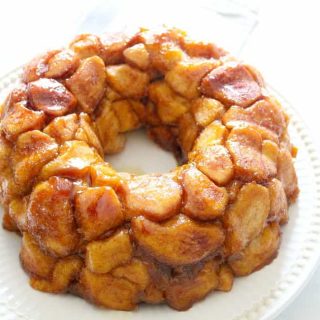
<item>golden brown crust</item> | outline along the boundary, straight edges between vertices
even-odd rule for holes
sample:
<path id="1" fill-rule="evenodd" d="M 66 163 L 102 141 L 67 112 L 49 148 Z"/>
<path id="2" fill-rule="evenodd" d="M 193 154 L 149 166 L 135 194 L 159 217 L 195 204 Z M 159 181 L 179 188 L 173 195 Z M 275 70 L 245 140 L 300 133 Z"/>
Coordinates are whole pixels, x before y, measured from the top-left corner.
<path id="1" fill-rule="evenodd" d="M 30 104 L 36 110 L 45 112 L 48 115 L 56 117 L 64 115 L 68 113 L 74 109 L 76 105 L 76 100 L 74 96 L 60 83 L 53 79 L 40 78 L 39 80 L 28 83 L 28 91 L 27 91 Z"/>
<path id="2" fill-rule="evenodd" d="M 232 129 L 227 140 L 226 145 L 233 159 L 235 166 L 235 174 L 236 178 L 246 181 L 254 181 L 263 182 L 275 176 L 277 171 L 276 164 L 272 161 L 270 161 L 269 157 L 264 154 L 263 149 L 264 142 L 259 132 L 250 127 L 240 127 Z"/>
<path id="3" fill-rule="evenodd" d="M 241 258 L 229 262 L 230 265 L 233 271 L 236 276 L 244 276 L 262 268 L 264 266 L 270 263 L 277 255 L 277 251 L 280 244 L 280 226 L 276 223 L 272 223 L 266 227 L 261 234 L 250 243 L 245 249 L 241 255 Z"/>
<path id="4" fill-rule="evenodd" d="M 224 124 L 229 128 L 245 126 L 254 126 L 257 131 L 261 134 L 264 139 L 268 139 L 274 141 L 278 141 L 278 138 L 280 138 L 287 126 L 285 115 L 280 107 L 274 104 L 269 100 L 260 100 L 249 107 L 245 109 L 237 106 L 232 107 L 224 114 L 223 119 Z"/>
<path id="5" fill-rule="evenodd" d="M 121 204 L 116 194 L 112 188 L 107 186 L 102 187 L 94 187 L 79 191 L 75 197 L 75 216 L 79 226 L 78 231 L 83 235 L 85 240 L 89 241 L 100 236 L 109 230 L 121 225 L 124 219 Z"/>
<path id="6" fill-rule="evenodd" d="M 38 184 L 31 194 L 27 210 L 27 229 L 44 250 L 54 256 L 67 256 L 75 250 L 79 240 L 74 219 L 71 199 L 71 195 L 73 191 L 73 185 L 69 180 L 57 177 L 51 177 L 48 181 Z"/>
<path id="7" fill-rule="evenodd" d="M 122 230 L 114 235 L 106 239 L 98 241 L 93 241 L 88 244 L 86 248 L 86 254 L 85 261 L 87 266 L 90 271 L 95 273 L 102 274 L 107 273 L 117 267 L 127 263 L 131 260 L 133 254 L 133 250 L 128 232 Z"/>
<path id="8" fill-rule="evenodd" d="M 205 174 L 213 181 L 219 185 L 225 185 L 233 178 L 234 174 L 234 167 L 232 162 L 231 157 L 228 151 L 224 146 L 220 145 L 213 145 L 198 151 L 195 156 L 194 159 L 199 170 Z"/>
<path id="9" fill-rule="evenodd" d="M 212 220 L 224 214 L 228 201 L 228 195 L 225 189 L 217 186 L 217 185 L 197 169 L 193 167 L 191 167 L 184 171 L 182 178 L 182 184 L 184 191 L 184 205 L 182 209 L 184 213 L 192 218 L 203 220 Z"/>
<path id="10" fill-rule="evenodd" d="M 233 286 L 234 279 L 234 275 L 232 269 L 227 265 L 229 264 L 222 264 L 219 271 L 218 276 L 219 274 L 219 284 L 217 288 L 217 290 L 225 292 L 227 292 L 231 290 Z"/>
<path id="11" fill-rule="evenodd" d="M 202 223 L 196 222 L 182 215 L 180 215 L 162 224 L 157 224 L 141 216 L 132 219 L 132 230 L 134 238 L 140 246 L 159 261 L 171 265 L 184 265 L 194 263 L 204 258 L 210 254 L 217 254 L 225 238 L 223 229 L 219 224 L 211 223 Z"/>
<path id="12" fill-rule="evenodd" d="M 173 175 L 145 175 L 133 177 L 130 180 L 127 184 L 127 188 L 125 198 L 125 213 L 126 219 L 130 220 L 133 217 L 142 215 L 152 220 L 157 221 L 165 220 L 179 213 L 182 199 L 182 190 L 180 185 L 176 182 L 172 176 Z"/>
<path id="13" fill-rule="evenodd" d="M 26 83 L 31 82 L 37 80 L 45 75 L 45 74 L 48 70 L 48 63 L 50 59 L 60 52 L 60 50 L 52 50 L 38 56 L 33 59 L 27 64 L 25 65 L 24 70 L 22 77 L 22 81 Z"/>
<path id="14" fill-rule="evenodd" d="M 253 240 L 256 236 L 260 234 L 266 222 L 270 208 L 270 201 L 268 189 L 255 183 L 248 183 L 243 186 L 238 193 L 236 201 L 229 207 L 224 217 L 224 225 L 228 231 L 225 246 L 226 244 L 226 250 L 228 255 L 233 255 L 239 252 L 246 247 L 249 242 Z"/>
<path id="15" fill-rule="evenodd" d="M 194 302 L 198 301 L 204 298 L 210 292 L 218 287 L 219 281 L 217 270 L 217 263 L 211 261 L 206 263 L 196 276 L 192 279 L 184 279 L 175 281 L 170 285 L 166 291 L 166 298 L 170 306 L 178 310 L 186 310 L 190 308 Z"/>
<path id="16" fill-rule="evenodd" d="M 25 67 L 21 83 L 9 95 L 0 109 L 0 198 L 5 210 L 3 225 L 7 230 L 20 232 L 23 236 L 20 258 L 23 267 L 30 276 L 30 285 L 37 290 L 48 292 L 71 292 L 104 307 L 130 311 L 140 303 L 166 303 L 178 310 L 185 310 L 214 290 L 231 291 L 234 276 L 247 275 L 269 263 L 276 256 L 281 237 L 280 226 L 288 221 L 288 205 L 295 200 L 299 192 L 296 172 L 293 163 L 297 150 L 291 143 L 287 130 L 289 119 L 276 99 L 268 94 L 260 74 L 249 65 L 242 63 L 214 44 L 189 39 L 182 30 L 162 28 L 154 31 L 143 29 L 126 34 L 122 33 L 97 35 L 83 34 L 75 38 L 68 47 L 38 56 Z M 182 165 L 165 174 L 132 175 L 117 172 L 103 159 L 104 155 L 120 152 L 124 148 L 126 133 L 143 127 L 150 137 L 163 148 L 172 152 Z"/>
<path id="17" fill-rule="evenodd" d="M 58 146 L 54 139 L 42 132 L 37 130 L 29 131 L 20 135 L 17 140 L 10 159 L 12 167 L 15 182 L 24 192 L 31 191 L 31 188 L 41 171 L 42 167 L 58 155 Z"/>
<path id="18" fill-rule="evenodd" d="M 14 104 L 10 110 L 5 114 L 3 119 L 1 122 L 1 128 L 2 132 L 8 140 L 13 141 L 21 134 L 30 130 L 41 130 L 44 126 L 46 120 L 45 115 L 43 111 L 34 111 L 27 108 L 25 103 L 21 102 L 17 102 L 19 103 Z"/>
<path id="19" fill-rule="evenodd" d="M 247 107 L 250 105 L 262 96 L 261 89 L 260 87 L 246 68 L 242 64 L 229 65 L 220 67 L 213 70 L 202 80 L 201 87 L 201 92 L 205 95 L 217 99 L 227 106 L 236 105 L 243 107 Z"/>
<path id="20" fill-rule="evenodd" d="M 105 91 L 105 86 L 106 76 L 104 68 L 105 68 L 103 60 L 97 56 L 92 56 L 94 57 L 89 57 L 82 61 L 79 67 L 76 71 L 71 77 L 66 80 L 66 85 L 69 89 L 75 96 L 77 99 L 79 104 L 83 111 L 89 113 L 93 112 L 102 98 Z"/>

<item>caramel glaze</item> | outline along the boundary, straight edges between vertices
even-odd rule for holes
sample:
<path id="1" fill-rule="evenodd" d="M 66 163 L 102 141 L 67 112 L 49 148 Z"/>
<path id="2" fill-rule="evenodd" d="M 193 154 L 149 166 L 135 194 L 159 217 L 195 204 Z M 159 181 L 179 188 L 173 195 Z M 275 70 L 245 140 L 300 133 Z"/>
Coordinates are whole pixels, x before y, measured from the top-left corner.
<path id="1" fill-rule="evenodd" d="M 20 85 L 13 89 L 1 107 L 0 138 L 0 199 L 4 208 L 3 227 L 22 234 L 20 257 L 23 267 L 29 275 L 31 286 L 38 290 L 55 293 L 70 292 L 101 306 L 113 309 L 132 310 L 141 302 L 156 304 L 164 302 L 178 310 L 185 310 L 214 290 L 230 291 L 235 277 L 247 275 L 270 263 L 277 254 L 281 237 L 280 226 L 288 221 L 288 205 L 296 199 L 299 192 L 293 161 L 297 150 L 291 145 L 287 130 L 289 120 L 278 101 L 268 93 L 258 72 L 213 44 L 190 39 L 183 31 L 176 29 L 149 30 L 141 29 L 129 34 L 79 35 L 66 48 L 48 52 L 35 58 L 25 66 Z M 165 174 L 135 175 L 117 172 L 103 159 L 104 155 L 120 152 L 125 146 L 125 133 L 144 126 L 151 139 L 176 155 L 182 165 Z"/>

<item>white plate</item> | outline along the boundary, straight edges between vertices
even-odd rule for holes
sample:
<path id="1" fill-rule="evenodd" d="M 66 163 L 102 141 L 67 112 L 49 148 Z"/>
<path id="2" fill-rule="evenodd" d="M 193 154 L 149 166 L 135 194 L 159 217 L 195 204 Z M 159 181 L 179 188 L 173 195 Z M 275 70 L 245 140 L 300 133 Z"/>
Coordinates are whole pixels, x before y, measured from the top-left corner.
<path id="1" fill-rule="evenodd" d="M 248 277 L 236 279 L 233 290 L 229 293 L 214 293 L 188 311 L 184 312 L 177 312 L 165 306 L 140 306 L 135 312 L 123 312 L 101 309 L 89 304 L 82 299 L 69 295 L 54 295 L 42 293 L 32 290 L 28 284 L 28 279 L 19 264 L 18 254 L 20 245 L 20 238 L 15 234 L 0 229 L 0 319 L 41 320 L 69 319 L 86 320 L 114 319 L 129 320 L 160 319 L 185 320 L 198 318 L 203 320 L 216 319 L 222 320 L 229 319 L 272 319 L 296 296 L 306 283 L 315 268 L 320 255 L 320 164 L 304 123 L 290 105 L 276 94 L 280 99 L 291 117 L 290 129 L 292 140 L 299 148 L 299 152 L 296 164 L 301 192 L 297 203 L 290 208 L 290 220 L 288 225 L 283 228 L 282 244 L 277 259 L 270 265 Z M 144 169 L 143 163 L 156 163 L 156 167 L 160 172 L 172 167 L 172 158 L 153 145 L 152 152 L 148 153 L 137 151 L 150 146 L 150 142 L 141 138 L 141 134 L 137 133 L 130 136 L 129 144 L 125 156 L 116 157 L 111 160 L 123 169 L 126 164 L 125 160 L 130 156 L 130 163 L 133 170 L 140 171 Z M 0 92 L 3 93 L 16 82 L 20 70 L 17 70 L 0 79 Z M 145 171 L 151 171 L 155 168 L 148 166 Z M 161 161 L 154 161 L 160 157 Z"/>

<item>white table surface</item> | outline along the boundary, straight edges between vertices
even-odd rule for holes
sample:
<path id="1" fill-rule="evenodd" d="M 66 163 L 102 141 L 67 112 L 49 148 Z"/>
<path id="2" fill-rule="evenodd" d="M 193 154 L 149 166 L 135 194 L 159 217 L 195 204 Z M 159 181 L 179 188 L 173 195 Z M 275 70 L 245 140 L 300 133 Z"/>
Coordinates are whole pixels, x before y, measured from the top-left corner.
<path id="1" fill-rule="evenodd" d="M 316 144 L 320 150 L 319 138 L 320 134 L 320 42 L 319 38 L 320 24 L 319 14 L 320 4 L 315 0 L 296 1 L 292 0 L 230 0 L 230 5 L 236 8 L 238 4 L 247 9 L 249 20 L 244 20 L 244 30 L 239 31 L 249 33 L 242 40 L 243 46 L 236 48 L 241 57 L 257 67 L 262 73 L 267 81 L 287 98 L 300 113 L 308 126 Z M 60 0 L 49 1 L 23 0 L 0 1 L 0 76 L 19 66 L 39 52 L 65 44 L 76 34 L 84 30 L 88 24 L 95 28 L 99 27 L 100 20 L 88 18 L 87 14 L 100 0 L 80 0 L 76 1 Z M 277 319 L 286 320 L 315 320 L 320 319 L 320 266 L 315 272 L 311 280 L 296 299 Z M 103 1 L 110 8 L 104 12 L 106 21 L 112 17 L 116 9 L 125 0 Z M 146 3 L 136 0 L 135 4 L 141 13 Z M 222 3 L 222 1 L 206 1 L 208 7 L 214 7 Z M 162 1 L 168 8 L 168 13 L 171 7 L 168 1 Z"/>

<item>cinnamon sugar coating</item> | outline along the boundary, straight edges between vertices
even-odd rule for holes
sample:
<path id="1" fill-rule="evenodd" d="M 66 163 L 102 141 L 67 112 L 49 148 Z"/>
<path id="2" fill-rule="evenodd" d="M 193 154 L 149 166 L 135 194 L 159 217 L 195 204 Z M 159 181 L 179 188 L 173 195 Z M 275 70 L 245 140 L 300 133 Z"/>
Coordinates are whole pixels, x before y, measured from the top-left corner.
<path id="1" fill-rule="evenodd" d="M 288 207 L 297 198 L 299 191 L 294 164 L 296 149 L 291 145 L 287 130 L 289 120 L 281 106 L 268 92 L 261 77 L 255 69 L 235 59 L 215 44 L 192 40 L 181 29 L 163 29 L 155 31 L 144 29 L 129 34 L 79 35 L 66 48 L 48 52 L 35 58 L 25 67 L 21 84 L 10 93 L 1 108 L 0 133 L 0 199 L 5 211 L 3 222 L 5 229 L 22 233 L 20 257 L 24 269 L 29 274 L 31 287 L 44 292 L 72 292 L 102 307 L 121 310 L 133 310 L 142 302 L 154 304 L 164 302 L 178 310 L 185 310 L 215 290 L 231 291 L 234 277 L 248 275 L 268 264 L 276 257 L 281 237 L 281 226 L 289 220 Z M 161 147 L 174 153 L 181 164 L 169 173 L 142 175 L 118 173 L 103 159 L 104 155 L 121 152 L 125 145 L 126 133 L 144 127 L 150 137 Z"/>

